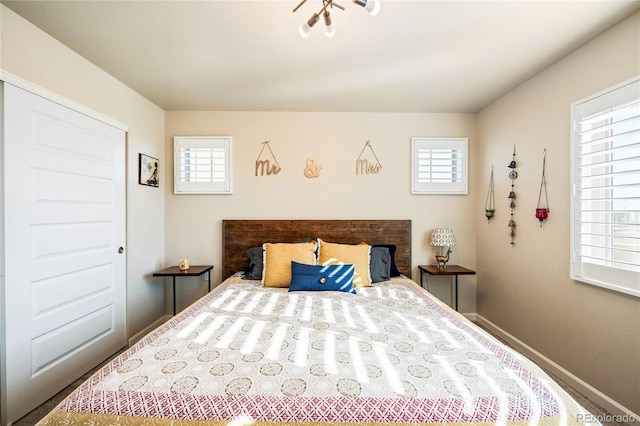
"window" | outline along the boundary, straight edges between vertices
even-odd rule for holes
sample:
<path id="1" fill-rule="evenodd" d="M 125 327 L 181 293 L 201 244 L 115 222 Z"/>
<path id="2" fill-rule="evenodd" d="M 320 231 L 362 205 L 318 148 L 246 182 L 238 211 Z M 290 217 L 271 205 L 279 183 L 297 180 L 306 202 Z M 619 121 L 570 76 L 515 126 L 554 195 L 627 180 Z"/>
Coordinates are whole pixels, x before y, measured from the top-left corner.
<path id="1" fill-rule="evenodd" d="M 174 193 L 179 194 L 232 194 L 232 186 L 231 137 L 174 137 Z"/>
<path id="2" fill-rule="evenodd" d="M 571 275 L 573 279 L 640 297 L 640 78 L 636 78 L 578 102 L 572 105 L 572 178 L 573 186 L 572 209 L 572 256 Z"/>
<path id="3" fill-rule="evenodd" d="M 468 194 L 468 179 L 467 150 L 468 140 L 464 138 L 417 138 L 412 138 L 412 186 L 411 193 L 416 194 Z"/>

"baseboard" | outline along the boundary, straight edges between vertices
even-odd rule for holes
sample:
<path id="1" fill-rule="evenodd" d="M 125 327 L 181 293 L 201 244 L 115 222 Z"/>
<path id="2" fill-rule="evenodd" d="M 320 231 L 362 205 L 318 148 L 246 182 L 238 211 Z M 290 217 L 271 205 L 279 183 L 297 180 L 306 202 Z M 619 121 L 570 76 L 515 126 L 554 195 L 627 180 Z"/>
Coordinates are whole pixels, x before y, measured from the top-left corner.
<path id="1" fill-rule="evenodd" d="M 469 320 L 473 322 L 477 321 L 477 314 L 475 313 L 462 313 L 463 316 Z"/>
<path id="2" fill-rule="evenodd" d="M 510 344 L 516 350 L 540 366 L 547 369 L 559 377 L 584 395 L 592 401 L 598 404 L 614 416 L 619 416 L 626 423 L 630 425 L 640 425 L 640 415 L 633 412 L 598 390 L 540 353 L 479 314 L 473 314 L 476 322 L 482 325 Z M 472 314 L 465 314 L 466 317 Z"/>
<path id="3" fill-rule="evenodd" d="M 136 343 L 148 334 L 171 318 L 173 317 L 169 315 L 165 315 L 136 334 L 128 339 L 128 346 L 130 347 Z"/>

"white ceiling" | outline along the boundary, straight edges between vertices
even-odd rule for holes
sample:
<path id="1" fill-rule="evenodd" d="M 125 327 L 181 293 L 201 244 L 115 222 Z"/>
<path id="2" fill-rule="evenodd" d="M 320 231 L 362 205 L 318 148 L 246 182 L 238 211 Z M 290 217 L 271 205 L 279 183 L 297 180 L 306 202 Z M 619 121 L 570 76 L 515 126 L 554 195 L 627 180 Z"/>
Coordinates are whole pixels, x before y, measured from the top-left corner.
<path id="1" fill-rule="evenodd" d="M 147 1 L 43 1 L 23 0 L 1 2 L 165 110 L 424 112 L 476 112 L 505 93 L 640 8 L 640 1 L 540 1 L 491 1 L 381 0 L 381 12 L 374 17 L 349 0 L 336 0 L 345 10 L 332 9 L 332 16 L 337 32 L 334 38 L 325 38 L 322 19 L 305 40 L 298 35 L 298 26 L 321 8 L 322 0 L 309 0 L 294 14 L 292 10 L 298 2 L 285 0 Z"/>

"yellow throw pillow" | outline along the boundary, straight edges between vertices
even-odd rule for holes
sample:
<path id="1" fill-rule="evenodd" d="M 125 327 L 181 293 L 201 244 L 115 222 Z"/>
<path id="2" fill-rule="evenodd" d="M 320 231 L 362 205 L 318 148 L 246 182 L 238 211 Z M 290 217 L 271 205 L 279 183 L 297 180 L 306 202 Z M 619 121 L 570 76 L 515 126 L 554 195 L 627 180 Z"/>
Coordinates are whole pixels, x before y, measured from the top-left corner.
<path id="1" fill-rule="evenodd" d="M 347 244 L 329 243 L 318 239 L 319 249 L 319 265 L 338 264 L 355 264 L 355 272 L 353 278 L 353 287 L 371 287 L 371 282 L 369 265 L 370 259 L 370 252 L 371 246 L 366 244 L 351 245 Z"/>
<path id="2" fill-rule="evenodd" d="M 267 243 L 263 244 L 263 250 L 264 254 L 263 265 L 262 284 L 266 287 L 274 287 L 285 288 L 289 287 L 291 280 L 291 261 L 295 261 L 299 263 L 316 265 L 316 242 L 309 242 L 307 243 Z"/>

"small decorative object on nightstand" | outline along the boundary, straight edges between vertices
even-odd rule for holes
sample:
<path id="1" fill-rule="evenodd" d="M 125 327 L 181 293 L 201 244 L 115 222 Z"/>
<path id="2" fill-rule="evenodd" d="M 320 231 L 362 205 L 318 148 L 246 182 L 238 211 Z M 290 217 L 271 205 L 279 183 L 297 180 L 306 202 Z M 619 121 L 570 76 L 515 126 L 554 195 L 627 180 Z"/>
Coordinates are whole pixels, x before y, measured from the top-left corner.
<path id="1" fill-rule="evenodd" d="M 186 256 L 179 259 L 179 263 L 178 265 L 180 270 L 183 271 L 188 270 L 190 267 L 190 261 L 188 256 Z"/>
<path id="2" fill-rule="evenodd" d="M 451 229 L 445 228 L 437 228 L 433 229 L 431 237 L 431 245 L 435 247 L 442 247 L 441 255 L 436 255 L 436 261 L 439 269 L 442 264 L 442 269 L 446 269 L 446 264 L 449 260 L 449 256 L 452 251 L 450 247 L 453 247 L 455 244 L 455 240 L 454 235 Z M 444 253 L 444 247 L 448 247 L 446 253 Z"/>

